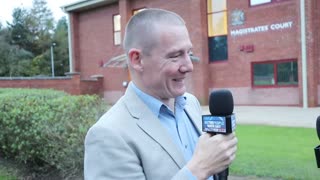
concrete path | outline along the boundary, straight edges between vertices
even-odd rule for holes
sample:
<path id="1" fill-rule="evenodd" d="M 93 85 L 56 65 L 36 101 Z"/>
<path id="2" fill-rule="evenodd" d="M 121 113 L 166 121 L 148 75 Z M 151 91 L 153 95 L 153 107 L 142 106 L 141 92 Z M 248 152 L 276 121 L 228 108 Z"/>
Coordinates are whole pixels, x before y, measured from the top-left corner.
<path id="1" fill-rule="evenodd" d="M 295 127 L 299 127 L 316 128 L 316 120 L 319 115 L 320 117 L 320 107 L 310 108 L 294 107 L 272 106 L 234 106 L 234 112 L 236 116 L 237 122 L 239 124 L 259 124 L 279 126 Z M 203 114 L 210 114 L 209 107 L 207 106 L 203 106 Z"/>

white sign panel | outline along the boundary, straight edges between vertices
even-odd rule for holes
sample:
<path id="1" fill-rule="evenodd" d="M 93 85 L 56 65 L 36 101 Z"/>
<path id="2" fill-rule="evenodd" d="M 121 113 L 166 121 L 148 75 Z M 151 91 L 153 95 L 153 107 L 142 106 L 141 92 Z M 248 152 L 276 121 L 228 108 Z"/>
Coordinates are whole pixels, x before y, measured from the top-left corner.
<path id="1" fill-rule="evenodd" d="M 253 27 L 237 29 L 231 30 L 230 33 L 231 36 L 238 36 L 251 34 L 261 32 L 275 31 L 286 29 L 288 29 L 292 28 L 293 24 L 293 22 L 291 21 L 286 21 L 288 22 L 283 22 L 266 25 L 262 25 Z"/>

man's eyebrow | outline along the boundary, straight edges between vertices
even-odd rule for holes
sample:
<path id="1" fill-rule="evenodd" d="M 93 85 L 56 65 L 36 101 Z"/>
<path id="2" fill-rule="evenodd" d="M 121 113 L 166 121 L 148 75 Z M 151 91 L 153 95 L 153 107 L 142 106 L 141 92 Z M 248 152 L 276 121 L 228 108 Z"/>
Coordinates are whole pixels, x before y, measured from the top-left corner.
<path id="1" fill-rule="evenodd" d="M 165 53 L 165 57 L 169 57 L 173 55 L 179 54 L 180 53 L 184 53 L 182 52 L 187 51 L 188 53 L 193 49 L 193 45 L 191 44 L 189 45 L 185 45 L 187 46 L 181 47 L 173 48 L 169 50 Z"/>
<path id="2" fill-rule="evenodd" d="M 185 50 L 190 51 L 192 50 L 192 45 L 190 48 L 184 49 L 185 48 L 177 49 L 173 49 L 168 52 L 167 55 L 170 55 L 178 53 L 184 52 Z"/>

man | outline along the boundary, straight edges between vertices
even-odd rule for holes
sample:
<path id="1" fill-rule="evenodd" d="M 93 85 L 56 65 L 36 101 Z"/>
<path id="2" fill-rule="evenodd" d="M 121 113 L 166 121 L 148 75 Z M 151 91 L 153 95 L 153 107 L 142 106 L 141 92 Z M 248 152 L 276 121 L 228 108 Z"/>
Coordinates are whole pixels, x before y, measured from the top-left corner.
<path id="1" fill-rule="evenodd" d="M 212 136 L 206 133 L 201 135 L 201 108 L 197 99 L 186 91 L 185 81 L 187 74 L 193 71 L 193 66 L 189 56 L 192 46 L 185 23 L 180 16 L 172 12 L 159 9 L 147 9 L 133 16 L 127 24 L 124 40 L 124 48 L 127 54 L 128 64 L 132 79 L 125 93 L 111 109 L 88 131 L 85 142 L 85 152 L 84 169 L 85 179 L 98 180 L 102 179 L 163 180 L 174 179 L 178 180 L 191 179 L 206 179 L 228 167 L 235 158 L 237 139 L 233 133 L 227 136 L 219 135 Z"/>

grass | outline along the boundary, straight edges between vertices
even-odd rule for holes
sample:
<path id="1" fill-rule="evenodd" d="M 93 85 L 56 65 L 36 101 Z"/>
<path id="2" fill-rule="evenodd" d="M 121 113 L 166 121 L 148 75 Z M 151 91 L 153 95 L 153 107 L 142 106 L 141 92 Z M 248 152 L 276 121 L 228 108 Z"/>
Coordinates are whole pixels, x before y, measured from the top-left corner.
<path id="1" fill-rule="evenodd" d="M 0 180 L 15 180 L 18 178 L 8 175 L 0 175 Z M 1 170 L 0 173 L 1 174 L 2 174 Z"/>
<path id="2" fill-rule="evenodd" d="M 289 180 L 302 179 L 315 180 L 320 178 L 320 169 L 317 168 L 314 152 L 314 147 L 320 144 L 315 129 L 309 128 L 300 128 L 278 127 L 252 125 L 238 125 L 236 132 L 238 139 L 238 150 L 236 159 L 230 168 L 230 175 L 249 176 L 268 177 L 278 179 L 285 179 Z"/>
<path id="3" fill-rule="evenodd" d="M 10 158 L 4 158 L 4 157 L 0 152 L 0 180 L 22 180 L 33 179 L 31 178 L 33 174 L 31 173 L 30 172 L 27 165 L 23 163 L 18 163 L 14 160 Z"/>
<path id="4" fill-rule="evenodd" d="M 13 175 L 11 175 L 12 173 L 5 167 L 1 165 L 0 166 L 0 180 L 18 180 L 16 179 L 18 178 Z"/>
<path id="5" fill-rule="evenodd" d="M 320 169 L 317 169 L 314 152 L 314 148 L 320 143 L 318 140 L 315 129 L 309 128 L 300 128 L 278 127 L 269 126 L 247 125 L 238 125 L 236 132 L 239 141 L 238 146 L 237 157 L 236 159 L 230 168 L 230 175 L 241 176 L 265 177 L 270 178 L 288 180 L 294 180 L 298 179 L 315 180 L 320 178 Z M 0 180 L 11 180 L 16 179 L 10 170 L 13 166 L 2 161 L 2 164 L 0 161 Z"/>

